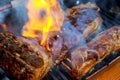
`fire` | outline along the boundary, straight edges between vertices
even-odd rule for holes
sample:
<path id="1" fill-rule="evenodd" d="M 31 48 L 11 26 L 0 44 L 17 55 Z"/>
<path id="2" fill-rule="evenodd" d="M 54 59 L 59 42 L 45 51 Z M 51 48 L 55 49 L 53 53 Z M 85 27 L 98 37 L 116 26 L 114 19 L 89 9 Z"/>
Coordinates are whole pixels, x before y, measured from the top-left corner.
<path id="1" fill-rule="evenodd" d="M 60 26 L 62 25 L 64 19 L 64 15 L 63 12 L 58 3 L 58 0 L 29 0 L 27 5 L 26 6 L 28 10 L 28 19 L 29 19 L 28 21 L 23 28 L 22 33 L 22 35 L 26 37 L 39 38 L 41 37 L 40 33 L 42 33 L 42 39 L 40 43 L 42 44 L 40 45 L 45 45 L 45 42 L 49 33 L 50 32 L 55 31 L 59 31 L 61 30 Z"/>

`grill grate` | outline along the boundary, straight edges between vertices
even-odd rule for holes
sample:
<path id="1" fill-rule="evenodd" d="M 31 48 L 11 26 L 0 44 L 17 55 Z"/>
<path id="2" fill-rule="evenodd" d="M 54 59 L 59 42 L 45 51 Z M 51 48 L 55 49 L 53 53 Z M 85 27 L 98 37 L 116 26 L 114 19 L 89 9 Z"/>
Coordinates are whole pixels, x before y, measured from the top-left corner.
<path id="1" fill-rule="evenodd" d="M 44 78 L 43 80 L 75 80 L 72 76 L 71 70 L 72 68 L 71 62 L 70 62 L 69 58 L 66 58 L 58 64 L 52 67 L 50 71 L 48 73 Z M 108 29 L 108 27 L 110 27 L 114 25 L 120 24 L 119 20 L 113 18 L 118 15 L 116 13 L 115 16 L 111 15 L 113 14 L 109 15 L 110 13 L 108 13 L 108 10 L 102 10 L 101 8 L 101 12 L 100 12 L 103 19 L 104 20 L 103 25 L 102 27 L 106 29 Z M 107 65 L 109 65 L 109 63 L 117 57 L 120 56 L 120 52 L 115 52 L 114 56 L 113 54 L 112 54 L 106 58 L 101 62 L 99 64 L 95 65 L 94 70 L 86 75 L 83 79 L 84 80 L 89 76 L 93 74 L 99 70 L 103 67 Z M 5 74 L 3 70 L 1 68 L 0 70 L 0 80 L 10 80 Z M 99 5 L 102 6 L 104 5 Z M 12 78 L 11 80 L 13 80 Z"/>
<path id="2" fill-rule="evenodd" d="M 42 79 L 45 80 L 75 80 L 72 76 L 71 69 L 72 69 L 70 60 L 68 59 L 70 58 L 66 58 L 58 64 L 53 66 L 46 76 Z M 115 52 L 115 54 L 112 54 L 107 57 L 101 62 L 94 66 L 94 70 L 87 74 L 85 75 L 87 76 L 84 76 L 83 80 L 85 80 L 90 76 L 92 75 L 105 66 L 109 65 L 109 63 L 115 59 L 119 56 L 120 56 L 120 51 L 116 51 L 118 52 Z M 12 80 L 14 79 L 10 79 L 7 77 L 2 69 L 0 69 L 0 80 Z"/>
<path id="3" fill-rule="evenodd" d="M 63 61 L 53 67 L 52 68 L 51 70 L 46 76 L 43 80 L 75 80 L 72 76 L 71 69 L 72 69 L 70 60 L 68 59 L 70 58 L 65 58 Z M 105 66 L 109 65 L 109 63 L 115 59 L 119 56 L 120 56 L 120 52 L 118 51 L 116 52 L 114 53 L 116 54 L 112 54 L 107 57 L 99 63 L 94 66 L 94 70 L 89 73 L 86 74 L 86 76 L 84 76 L 83 80 L 86 80 L 87 78 L 88 77 L 96 72 Z"/>
<path id="4" fill-rule="evenodd" d="M 74 80 L 71 73 L 72 66 L 70 61 L 69 58 L 67 58 L 65 59 L 58 64 L 52 67 L 48 74 L 46 76 L 43 80 Z"/>

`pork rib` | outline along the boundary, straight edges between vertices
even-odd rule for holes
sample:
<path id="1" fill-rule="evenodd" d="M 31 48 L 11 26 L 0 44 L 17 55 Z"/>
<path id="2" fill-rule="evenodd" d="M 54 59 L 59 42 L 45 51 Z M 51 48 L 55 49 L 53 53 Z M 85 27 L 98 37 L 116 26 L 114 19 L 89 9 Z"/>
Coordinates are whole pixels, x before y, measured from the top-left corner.
<path id="1" fill-rule="evenodd" d="M 88 43 L 84 46 L 76 49 L 75 51 L 71 53 L 71 57 L 73 68 L 73 75 L 78 77 L 80 78 L 84 76 L 93 66 L 102 60 L 107 56 L 111 54 L 111 52 L 113 52 L 117 50 L 120 50 L 120 26 L 114 26 L 116 27 L 112 27 L 112 28 L 105 31 L 104 31 L 94 39 L 92 39 L 94 40 Z"/>
<path id="2" fill-rule="evenodd" d="M 102 19 L 99 13 L 100 10 L 95 3 L 86 3 L 88 4 L 83 4 L 76 6 L 73 7 L 67 10 L 67 14 L 66 15 L 67 19 L 71 21 L 72 25 L 73 23 L 74 25 L 78 31 L 82 33 L 85 39 L 89 38 L 90 36 L 98 30 L 100 29 L 102 21 Z"/>

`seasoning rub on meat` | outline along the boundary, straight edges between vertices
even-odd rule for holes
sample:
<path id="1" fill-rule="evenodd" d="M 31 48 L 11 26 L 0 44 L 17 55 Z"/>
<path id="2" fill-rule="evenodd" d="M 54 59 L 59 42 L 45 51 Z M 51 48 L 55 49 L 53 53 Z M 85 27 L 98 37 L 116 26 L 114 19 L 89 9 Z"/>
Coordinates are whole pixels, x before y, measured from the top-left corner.
<path id="1" fill-rule="evenodd" d="M 93 66 L 94 68 L 94 65 L 98 63 L 102 60 L 107 56 L 111 54 L 113 54 L 111 53 L 117 50 L 120 50 L 120 26 L 115 26 L 111 28 L 105 31 L 104 31 L 100 34 L 94 39 L 90 42 L 83 46 L 78 48 L 74 51 L 71 53 L 71 57 L 73 68 L 73 75 L 78 77 L 80 78 L 84 76 Z"/>
<path id="2" fill-rule="evenodd" d="M 41 47 L 37 41 L 38 40 L 23 38 L 25 37 L 17 37 L 12 34 L 13 33 L 7 32 L 3 32 L 5 33 L 0 33 L 0 67 L 4 70 L 8 77 L 15 78 L 13 79 L 20 80 L 39 80 L 41 79 L 46 75 L 50 68 L 52 63 L 52 57 L 51 57 L 49 52 L 48 52 L 42 47 Z"/>

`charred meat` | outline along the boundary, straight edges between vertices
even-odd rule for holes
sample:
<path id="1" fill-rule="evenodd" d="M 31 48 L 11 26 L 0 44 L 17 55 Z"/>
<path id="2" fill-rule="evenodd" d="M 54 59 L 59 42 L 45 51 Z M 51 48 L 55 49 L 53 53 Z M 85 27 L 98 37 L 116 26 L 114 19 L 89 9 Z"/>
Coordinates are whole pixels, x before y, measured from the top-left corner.
<path id="1" fill-rule="evenodd" d="M 4 32 L 6 33 L 0 33 L 0 67 L 4 70 L 7 75 L 8 76 L 12 78 L 14 78 L 18 80 L 39 80 L 43 78 L 50 68 L 52 61 L 52 57 L 51 57 L 49 52 L 47 52 L 44 48 L 40 46 L 36 40 L 24 38 L 25 37 L 17 37 L 13 35 L 13 34 L 9 32 Z"/>

